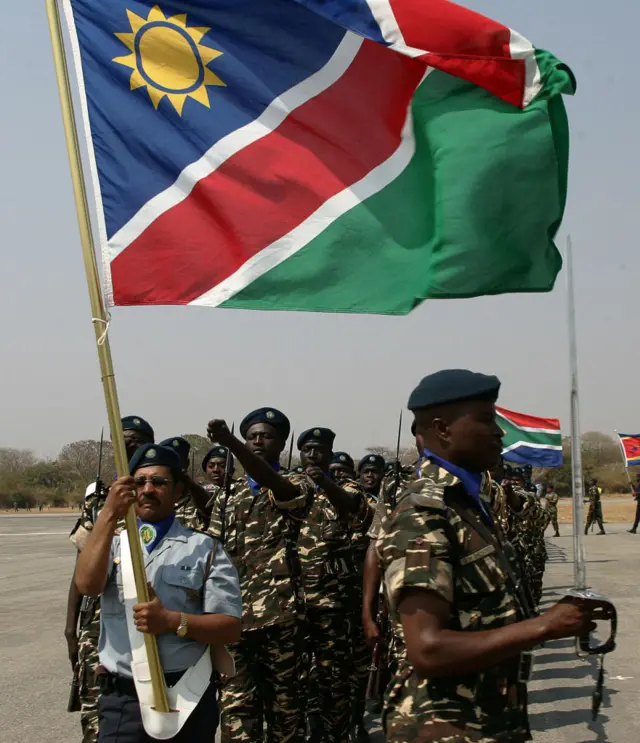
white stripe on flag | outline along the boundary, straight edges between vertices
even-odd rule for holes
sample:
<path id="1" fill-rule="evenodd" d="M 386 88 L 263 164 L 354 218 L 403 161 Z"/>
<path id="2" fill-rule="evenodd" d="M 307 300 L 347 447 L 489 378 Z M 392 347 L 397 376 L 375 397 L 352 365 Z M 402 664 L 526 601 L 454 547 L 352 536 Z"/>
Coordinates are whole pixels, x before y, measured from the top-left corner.
<path id="1" fill-rule="evenodd" d="M 533 443 L 528 441 L 518 441 L 503 449 L 503 454 L 518 448 L 524 447 L 535 449 L 554 451 L 562 451 L 562 445 L 550 445 Z"/>
<path id="2" fill-rule="evenodd" d="M 532 101 L 542 88 L 542 82 L 539 67 L 537 62 L 535 49 L 530 42 L 515 31 L 510 29 L 510 50 L 512 58 L 517 59 L 523 59 L 525 63 L 525 85 L 522 104 L 524 108 Z"/>
<path id="3" fill-rule="evenodd" d="M 151 199 L 109 240 L 109 252 L 111 262 L 144 232 L 157 218 L 183 201 L 191 192 L 198 182 L 215 172 L 223 163 L 243 149 L 274 131 L 293 111 L 331 86 L 343 75 L 352 63 L 364 40 L 351 32 L 347 32 L 333 55 L 323 68 L 274 99 L 258 118 L 224 137 L 213 145 L 201 158 L 184 169 L 173 185 Z"/>
<path id="4" fill-rule="evenodd" d="M 389 0 L 366 0 L 371 12 L 379 26 L 383 37 L 392 49 L 407 56 L 414 58 L 422 56 L 429 53 L 429 51 L 407 46 L 404 37 L 397 21 Z"/>
<path id="5" fill-rule="evenodd" d="M 295 254 L 326 229 L 341 216 L 387 186 L 401 174 L 407 166 L 415 153 L 415 142 L 411 104 L 409 102 L 400 145 L 390 157 L 368 173 L 359 181 L 326 201 L 311 215 L 287 234 L 277 240 L 250 258 L 232 275 L 190 303 L 192 305 L 215 307 L 230 299 L 264 274 Z M 431 70 L 430 67 L 420 84 L 425 80 Z"/>

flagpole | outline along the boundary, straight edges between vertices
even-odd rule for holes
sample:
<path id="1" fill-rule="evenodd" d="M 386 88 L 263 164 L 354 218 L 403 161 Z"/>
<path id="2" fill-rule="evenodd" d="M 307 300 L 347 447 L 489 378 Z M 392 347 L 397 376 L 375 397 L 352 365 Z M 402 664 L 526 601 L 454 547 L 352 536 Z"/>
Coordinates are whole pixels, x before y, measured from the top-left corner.
<path id="1" fill-rule="evenodd" d="M 586 589 L 586 571 L 583 532 L 584 526 L 583 475 L 581 453 L 581 439 L 579 417 L 578 371 L 574 281 L 572 244 L 570 235 L 567 239 L 566 254 L 566 275 L 570 373 L 570 398 L 572 474 L 574 570 L 574 583 L 576 589 Z"/>
<path id="2" fill-rule="evenodd" d="M 83 176 L 81 155 L 73 105 L 72 93 L 57 0 L 45 0 L 46 4 L 57 81 L 70 166 L 74 197 L 79 224 L 80 236 L 99 361 L 117 472 L 119 476 L 129 475 L 129 471 L 114 373 L 108 336 L 108 318 L 104 308 L 102 297 L 86 189 Z M 150 600 L 146 579 L 141 545 L 138 535 L 135 511 L 132 506 L 126 516 L 126 523 L 132 559 L 138 602 L 145 603 Z M 150 670 L 155 706 L 158 712 L 170 712 L 155 635 L 145 633 L 144 637 Z"/>

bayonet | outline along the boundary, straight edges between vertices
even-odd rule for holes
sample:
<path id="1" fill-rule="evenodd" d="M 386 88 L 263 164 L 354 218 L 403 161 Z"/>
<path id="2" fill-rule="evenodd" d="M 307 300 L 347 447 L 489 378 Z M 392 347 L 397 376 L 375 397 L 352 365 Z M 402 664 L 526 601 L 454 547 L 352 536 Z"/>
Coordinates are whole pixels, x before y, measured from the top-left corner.
<path id="1" fill-rule="evenodd" d="M 231 488 L 231 449 L 227 447 L 227 454 L 225 466 L 224 483 L 223 482 L 224 492 L 223 507 L 221 517 L 221 541 L 224 546 L 226 533 L 226 514 Z M 235 424 L 233 422 L 231 430 L 231 435 L 234 436 Z"/>
<path id="2" fill-rule="evenodd" d="M 291 471 L 292 461 L 293 452 L 294 438 L 294 433 L 292 430 L 288 456 L 287 471 Z"/>

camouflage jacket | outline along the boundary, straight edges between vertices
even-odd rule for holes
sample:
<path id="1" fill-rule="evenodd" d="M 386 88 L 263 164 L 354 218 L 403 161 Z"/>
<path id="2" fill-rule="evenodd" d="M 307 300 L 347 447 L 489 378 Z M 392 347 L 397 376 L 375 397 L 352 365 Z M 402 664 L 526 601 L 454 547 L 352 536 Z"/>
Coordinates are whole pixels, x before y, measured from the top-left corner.
<path id="1" fill-rule="evenodd" d="M 456 477 L 428 460 L 420 465 L 420 477 L 405 492 L 391 519 L 385 522 L 376 546 L 384 570 L 385 584 L 394 629 L 401 628 L 398 604 L 405 588 L 422 588 L 437 593 L 451 605 L 451 630 L 473 632 L 503 627 L 525 618 L 523 609 L 497 556 L 503 540 L 499 527 L 489 528 L 493 535 L 490 543 L 459 515 L 463 513 L 474 522 L 481 518 L 479 510 Z M 474 674 L 428 679 L 417 674 L 405 656 L 388 691 L 386 712 L 388 724 L 396 730 L 405 728 L 425 741 L 463 740 L 507 740 L 518 743 L 530 739 L 526 708 L 526 686 L 519 681 L 520 657 Z M 491 509 L 490 479 L 484 478 L 480 496 Z"/>
<path id="2" fill-rule="evenodd" d="M 318 487 L 309 479 L 305 478 L 314 490 L 313 495 L 300 528 L 298 544 L 305 604 L 313 608 L 334 609 L 338 610 L 348 607 L 356 580 L 356 573 L 350 533 L 351 521 L 341 519 L 322 489 Z M 360 487 L 353 479 L 340 482 L 340 488 L 355 495 L 359 503 L 356 518 L 365 519 L 367 505 Z"/>
<path id="3" fill-rule="evenodd" d="M 365 558 L 370 541 L 369 533 L 379 498 L 362 489 L 363 499 L 361 513 L 352 519 L 350 526 L 351 542 L 355 563 L 356 571 L 360 577 L 363 571 Z M 362 581 L 358 581 L 360 588 Z"/>
<path id="4" fill-rule="evenodd" d="M 296 617 L 296 591 L 301 589 L 295 584 L 300 565 L 295 550 L 295 538 L 307 506 L 313 496 L 313 491 L 306 477 L 299 475 L 286 475 L 298 490 L 299 496 L 291 502 L 278 503 L 267 488 L 259 488 L 254 492 L 246 478 L 236 481 L 224 515 L 225 533 L 225 548 L 238 572 L 242 594 L 243 608 L 243 630 L 257 629 L 292 620 Z M 214 535 L 221 530 L 221 516 L 213 521 L 208 531 Z"/>
<path id="5" fill-rule="evenodd" d="M 206 530 L 208 526 L 208 515 L 201 512 L 197 507 L 189 490 L 185 488 L 180 499 L 176 504 L 175 508 L 176 518 L 183 526 L 196 530 Z"/>
<path id="6" fill-rule="evenodd" d="M 234 509 L 235 494 L 238 489 L 247 480 L 241 479 L 233 479 L 229 484 L 229 493 L 228 500 L 225 487 L 211 485 L 206 488 L 210 491 L 211 495 L 208 505 L 211 515 L 208 532 L 216 538 L 226 541 L 226 534 L 223 525 L 225 522 L 224 514 L 225 510 L 225 506 L 229 509 Z"/>
<path id="7" fill-rule="evenodd" d="M 417 479 L 417 473 L 416 466 L 411 465 L 402 467 L 397 488 L 396 486 L 397 477 L 395 473 L 389 473 L 383 478 L 372 522 L 368 532 L 368 537 L 373 540 L 379 537 L 382 524 L 385 519 L 390 517 L 394 509 L 401 499 L 406 488 Z"/>
<path id="8" fill-rule="evenodd" d="M 545 496 L 547 504 L 547 508 L 551 511 L 557 510 L 559 498 L 558 494 L 554 491 L 546 492 Z"/>

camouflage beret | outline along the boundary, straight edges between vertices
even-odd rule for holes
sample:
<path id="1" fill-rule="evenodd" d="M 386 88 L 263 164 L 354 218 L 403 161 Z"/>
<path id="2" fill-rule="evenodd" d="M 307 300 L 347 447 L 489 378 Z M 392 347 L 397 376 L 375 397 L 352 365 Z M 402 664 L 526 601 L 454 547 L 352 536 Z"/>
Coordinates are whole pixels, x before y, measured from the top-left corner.
<path id="1" fill-rule="evenodd" d="M 180 456 L 174 449 L 159 445 L 153 444 L 145 444 L 137 449 L 129 463 L 129 468 L 132 475 L 139 469 L 149 466 L 165 466 L 177 472 L 182 471 L 182 466 Z"/>
<path id="2" fill-rule="evenodd" d="M 276 429 L 283 439 L 287 439 L 290 432 L 290 423 L 288 418 L 280 411 L 275 408 L 264 407 L 255 410 L 246 415 L 242 421 L 239 429 L 242 437 L 246 439 L 249 428 L 254 425 L 260 423 L 267 423 Z"/>
<path id="3" fill-rule="evenodd" d="M 130 430 L 138 430 L 148 435 L 151 440 L 155 439 L 154 431 L 150 424 L 145 420 L 138 416 L 124 416 L 121 420 L 123 431 Z"/>
<path id="4" fill-rule="evenodd" d="M 331 429 L 320 427 L 315 427 L 304 431 L 299 436 L 297 442 L 297 447 L 299 451 L 307 441 L 313 440 L 318 441 L 332 448 L 336 434 Z"/>
<path id="5" fill-rule="evenodd" d="M 453 402 L 470 399 L 488 399 L 496 401 L 500 387 L 500 381 L 496 376 L 483 374 L 461 369 L 451 369 L 440 371 L 424 377 L 409 397 L 408 408 L 413 411 Z"/>

